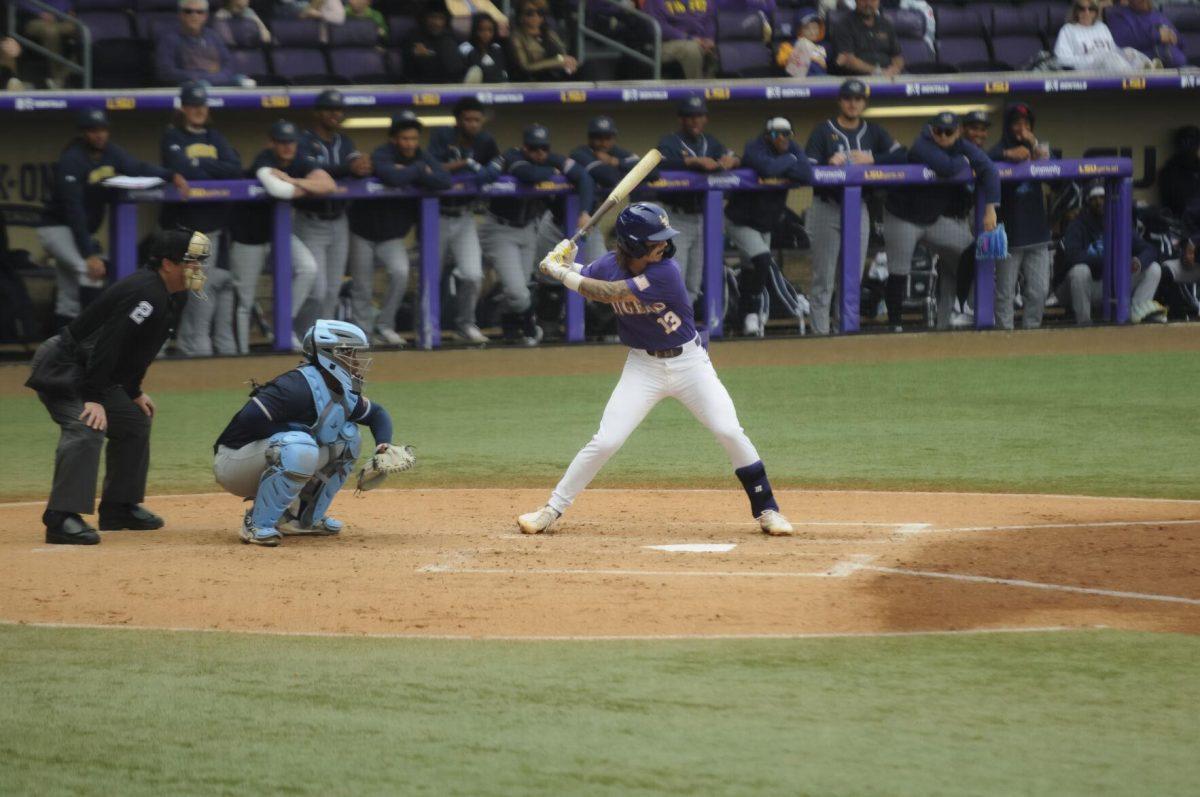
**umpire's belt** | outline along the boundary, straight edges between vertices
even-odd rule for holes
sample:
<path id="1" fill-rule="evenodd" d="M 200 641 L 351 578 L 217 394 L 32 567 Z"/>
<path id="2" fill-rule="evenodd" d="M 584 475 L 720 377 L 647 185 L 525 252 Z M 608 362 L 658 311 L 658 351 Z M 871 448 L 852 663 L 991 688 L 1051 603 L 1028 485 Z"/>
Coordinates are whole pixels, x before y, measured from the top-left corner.
<path id="1" fill-rule="evenodd" d="M 659 359 L 670 359 L 680 356 L 689 345 L 697 345 L 698 336 L 688 343 L 680 346 L 668 349 L 655 351 L 650 350 L 646 350 L 647 354 Z"/>

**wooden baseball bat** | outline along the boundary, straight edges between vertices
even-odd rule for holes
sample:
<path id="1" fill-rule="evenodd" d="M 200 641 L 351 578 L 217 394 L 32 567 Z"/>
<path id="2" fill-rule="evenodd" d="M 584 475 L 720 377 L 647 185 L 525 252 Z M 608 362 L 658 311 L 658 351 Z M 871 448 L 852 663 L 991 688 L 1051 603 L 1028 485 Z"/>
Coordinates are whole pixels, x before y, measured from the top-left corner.
<path id="1" fill-rule="evenodd" d="M 577 243 L 584 236 L 589 233 L 606 214 L 614 207 L 622 203 L 628 196 L 662 160 L 662 154 L 656 149 L 651 149 L 641 159 L 612 190 L 608 196 L 591 217 L 588 223 L 575 232 L 571 239 L 572 243 Z"/>

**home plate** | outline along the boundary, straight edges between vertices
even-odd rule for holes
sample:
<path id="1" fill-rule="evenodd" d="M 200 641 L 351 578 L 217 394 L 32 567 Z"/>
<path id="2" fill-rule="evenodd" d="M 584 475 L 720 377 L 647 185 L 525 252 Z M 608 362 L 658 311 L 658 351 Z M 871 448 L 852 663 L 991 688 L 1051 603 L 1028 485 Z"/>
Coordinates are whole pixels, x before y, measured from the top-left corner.
<path id="1" fill-rule="evenodd" d="M 697 553 L 720 552 L 728 552 L 737 547 L 736 544 L 702 543 L 689 543 L 685 544 L 675 544 L 644 546 L 645 548 L 670 552 L 688 552 Z"/>

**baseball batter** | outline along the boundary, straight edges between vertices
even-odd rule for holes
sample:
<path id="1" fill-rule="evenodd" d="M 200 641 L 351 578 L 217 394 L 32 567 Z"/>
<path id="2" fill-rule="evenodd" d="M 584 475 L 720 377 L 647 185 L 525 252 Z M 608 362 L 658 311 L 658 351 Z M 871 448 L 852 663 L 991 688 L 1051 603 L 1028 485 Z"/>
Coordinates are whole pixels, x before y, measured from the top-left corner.
<path id="1" fill-rule="evenodd" d="M 517 518 L 522 533 L 537 534 L 549 529 L 649 413 L 663 398 L 674 397 L 714 434 L 727 453 L 750 501 L 752 513 L 767 535 L 791 535 L 793 527 L 780 512 L 759 454 L 741 427 L 732 400 L 717 375 L 695 329 L 691 300 L 673 255 L 672 238 L 678 235 L 660 206 L 639 201 L 621 212 L 614 227 L 617 248 L 579 271 L 575 263 L 576 246 L 564 240 L 540 263 L 541 272 L 591 300 L 611 304 L 617 314 L 619 338 L 630 349 L 622 375 L 605 409 L 598 432 L 575 457 L 545 506 Z"/>

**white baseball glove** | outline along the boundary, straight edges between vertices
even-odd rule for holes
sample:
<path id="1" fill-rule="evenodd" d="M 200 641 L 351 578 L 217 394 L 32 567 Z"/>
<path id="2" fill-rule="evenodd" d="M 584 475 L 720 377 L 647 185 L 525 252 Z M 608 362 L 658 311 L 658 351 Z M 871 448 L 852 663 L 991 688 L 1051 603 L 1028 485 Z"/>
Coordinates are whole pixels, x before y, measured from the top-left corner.
<path id="1" fill-rule="evenodd" d="M 371 458 L 358 474 L 357 485 L 357 491 L 366 491 L 378 487 L 389 475 L 404 472 L 414 467 L 416 462 L 413 446 L 400 446 L 384 444 Z"/>

